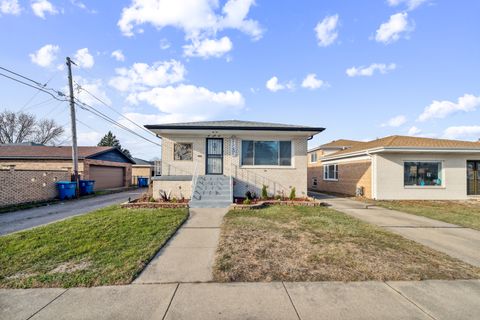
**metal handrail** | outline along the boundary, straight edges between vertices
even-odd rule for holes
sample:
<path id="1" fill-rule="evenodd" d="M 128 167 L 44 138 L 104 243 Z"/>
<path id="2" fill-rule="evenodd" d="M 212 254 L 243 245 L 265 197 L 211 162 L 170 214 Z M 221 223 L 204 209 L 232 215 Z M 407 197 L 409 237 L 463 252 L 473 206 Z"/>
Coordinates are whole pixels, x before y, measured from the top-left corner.
<path id="1" fill-rule="evenodd" d="M 193 197 L 196 187 L 198 179 L 198 161 L 195 161 L 194 165 L 194 169 L 192 177 L 191 186 L 191 194 L 190 199 L 193 199 Z"/>
<path id="2" fill-rule="evenodd" d="M 276 195 L 276 192 L 280 190 L 289 190 L 286 187 L 276 181 L 264 176 L 257 174 L 257 173 L 245 168 L 240 169 L 240 174 L 238 174 L 239 168 L 236 164 L 231 163 L 231 178 L 239 179 L 244 181 L 248 184 L 252 184 L 256 186 L 258 182 L 269 187 L 273 186 L 273 191 L 273 195 Z"/>

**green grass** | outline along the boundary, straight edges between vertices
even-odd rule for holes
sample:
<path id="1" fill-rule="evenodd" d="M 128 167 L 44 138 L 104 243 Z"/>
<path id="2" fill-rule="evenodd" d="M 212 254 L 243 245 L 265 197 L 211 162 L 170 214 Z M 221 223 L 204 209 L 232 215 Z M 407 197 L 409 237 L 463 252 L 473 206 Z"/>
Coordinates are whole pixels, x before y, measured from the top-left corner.
<path id="1" fill-rule="evenodd" d="M 422 216 L 474 229 L 480 230 L 480 202 L 474 201 L 425 201 L 375 201 L 374 203 L 379 206 L 386 208 Z"/>
<path id="2" fill-rule="evenodd" d="M 56 287 L 91 286 L 105 285 L 128 284 L 134 279 L 176 229 L 188 216 L 188 209 L 122 209 L 118 206 L 111 206 L 87 214 L 44 226 L 6 236 L 0 237 L 0 287 L 7 288 Z"/>
<path id="3" fill-rule="evenodd" d="M 216 261 L 214 267 L 214 278 L 218 281 L 329 281 L 400 280 L 446 279 L 461 279 L 480 278 L 480 269 L 390 232 L 328 208 L 320 207 L 295 207 L 271 206 L 264 209 L 230 211 L 224 219 Z"/>

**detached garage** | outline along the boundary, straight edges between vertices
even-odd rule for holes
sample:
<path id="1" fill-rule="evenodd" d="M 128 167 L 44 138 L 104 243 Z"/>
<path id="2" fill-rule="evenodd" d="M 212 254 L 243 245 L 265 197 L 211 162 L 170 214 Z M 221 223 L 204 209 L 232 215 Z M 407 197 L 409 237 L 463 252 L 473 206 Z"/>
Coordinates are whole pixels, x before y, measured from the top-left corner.
<path id="1" fill-rule="evenodd" d="M 78 147 L 79 159 L 79 173 L 82 179 L 95 180 L 95 190 L 117 188 L 130 186 L 132 179 L 132 166 L 135 162 L 115 147 L 82 146 Z M 60 147 L 39 145 L 23 144 L 14 144 L 12 145 L 0 145 L 0 166 L 11 167 L 18 170 L 68 170 L 72 173 L 72 154 L 71 147 L 61 146 Z"/>

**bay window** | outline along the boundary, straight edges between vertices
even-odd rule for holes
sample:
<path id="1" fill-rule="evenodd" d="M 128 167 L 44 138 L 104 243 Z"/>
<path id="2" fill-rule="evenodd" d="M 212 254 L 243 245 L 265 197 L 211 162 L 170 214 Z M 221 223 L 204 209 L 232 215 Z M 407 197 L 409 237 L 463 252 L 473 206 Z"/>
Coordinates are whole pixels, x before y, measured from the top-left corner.
<path id="1" fill-rule="evenodd" d="M 438 161 L 429 161 L 431 162 L 423 161 L 411 161 L 407 162 L 404 162 L 404 186 L 442 186 L 442 162 Z"/>
<path id="2" fill-rule="evenodd" d="M 269 166 L 291 166 L 292 148 L 291 141 L 264 141 L 242 140 L 242 156 L 241 161 L 242 165 Z"/>

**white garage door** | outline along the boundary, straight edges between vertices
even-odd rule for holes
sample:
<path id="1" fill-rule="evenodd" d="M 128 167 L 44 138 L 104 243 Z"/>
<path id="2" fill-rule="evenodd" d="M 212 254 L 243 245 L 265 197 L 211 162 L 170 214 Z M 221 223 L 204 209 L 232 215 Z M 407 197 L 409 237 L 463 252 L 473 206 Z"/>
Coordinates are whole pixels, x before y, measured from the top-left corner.
<path id="1" fill-rule="evenodd" d="M 95 190 L 99 190 L 103 189 L 123 187 L 124 185 L 124 167 L 101 166 L 95 165 L 90 165 L 90 179 L 95 181 Z"/>

